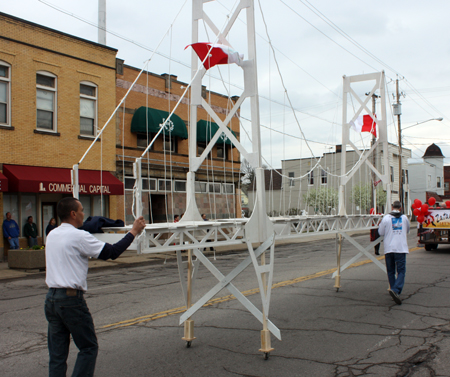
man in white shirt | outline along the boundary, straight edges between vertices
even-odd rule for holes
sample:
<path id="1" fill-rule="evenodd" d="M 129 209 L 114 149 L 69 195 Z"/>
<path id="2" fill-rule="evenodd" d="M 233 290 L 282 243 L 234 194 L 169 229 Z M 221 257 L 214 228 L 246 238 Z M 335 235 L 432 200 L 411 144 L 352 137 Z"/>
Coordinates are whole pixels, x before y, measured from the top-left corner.
<path id="1" fill-rule="evenodd" d="M 84 294 L 87 290 L 88 257 L 106 260 L 115 259 L 128 248 L 134 239 L 145 227 L 145 222 L 142 216 L 136 219 L 131 230 L 120 241 L 113 245 L 100 241 L 89 233 L 79 229 L 83 224 L 84 214 L 81 202 L 71 196 L 63 199 L 58 203 L 57 210 L 62 225 L 49 233 L 46 243 L 46 282 L 49 288 L 45 303 L 45 313 L 48 323 L 49 377 L 55 377 L 66 376 L 68 355 L 71 335 L 79 351 L 72 377 L 84 377 L 93 376 L 98 350 L 98 345 L 93 320 L 85 301 Z"/>
<path id="2" fill-rule="evenodd" d="M 407 217 L 401 213 L 402 207 L 399 201 L 393 202 L 393 211 L 383 217 L 378 230 L 379 234 L 384 237 L 384 245 L 385 261 L 390 288 L 389 292 L 394 301 L 400 306 L 402 302 L 399 296 L 401 294 L 404 284 L 406 268 L 406 256 L 409 252 L 407 241 L 407 233 L 409 233 L 410 225 Z"/>

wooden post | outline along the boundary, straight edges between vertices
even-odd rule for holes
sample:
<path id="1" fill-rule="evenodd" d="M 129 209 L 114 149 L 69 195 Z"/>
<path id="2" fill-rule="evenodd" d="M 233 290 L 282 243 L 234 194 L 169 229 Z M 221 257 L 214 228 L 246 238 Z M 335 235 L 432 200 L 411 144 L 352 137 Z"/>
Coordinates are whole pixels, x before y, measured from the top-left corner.
<path id="1" fill-rule="evenodd" d="M 187 306 L 186 311 L 191 307 L 192 295 L 192 249 L 188 249 L 188 269 L 187 274 L 188 272 L 187 279 Z M 189 318 L 189 319 L 184 322 L 184 337 L 181 338 L 187 342 L 187 347 L 190 348 L 192 340 L 196 339 L 194 336 L 194 321 Z"/>

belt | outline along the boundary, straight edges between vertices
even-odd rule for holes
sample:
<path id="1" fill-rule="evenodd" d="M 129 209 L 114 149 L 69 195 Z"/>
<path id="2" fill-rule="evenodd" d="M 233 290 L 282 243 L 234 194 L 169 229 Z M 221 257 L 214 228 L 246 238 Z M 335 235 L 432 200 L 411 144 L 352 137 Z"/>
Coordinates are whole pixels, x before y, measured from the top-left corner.
<path id="1" fill-rule="evenodd" d="M 72 288 L 49 288 L 55 291 L 63 291 L 65 292 L 67 296 L 77 296 L 79 292 L 82 295 L 84 292 L 81 290 L 76 289 Z"/>

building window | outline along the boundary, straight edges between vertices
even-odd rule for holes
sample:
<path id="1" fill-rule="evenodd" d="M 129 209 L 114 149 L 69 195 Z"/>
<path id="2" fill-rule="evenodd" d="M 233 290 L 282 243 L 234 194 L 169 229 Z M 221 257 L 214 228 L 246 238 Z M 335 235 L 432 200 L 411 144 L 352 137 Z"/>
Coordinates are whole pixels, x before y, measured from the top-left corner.
<path id="1" fill-rule="evenodd" d="M 197 151 L 199 158 L 205 150 L 206 148 L 206 143 L 202 142 L 198 142 L 197 145 Z M 211 154 L 210 152 L 206 157 L 208 159 L 210 158 Z"/>
<path id="2" fill-rule="evenodd" d="M 402 181 L 404 185 L 406 182 L 406 176 L 405 171 L 406 170 L 402 169 Z"/>
<path id="3" fill-rule="evenodd" d="M 133 190 L 135 182 L 135 178 L 133 177 L 125 177 L 124 182 L 125 190 Z"/>
<path id="4" fill-rule="evenodd" d="M 143 191 L 156 191 L 157 179 L 153 178 L 144 177 L 143 179 L 142 177 L 142 187 Z"/>
<path id="5" fill-rule="evenodd" d="M 229 184 L 223 183 L 222 186 L 222 192 L 226 194 L 234 194 L 234 184 Z"/>
<path id="6" fill-rule="evenodd" d="M 390 166 L 390 178 L 391 182 L 394 182 L 394 177 L 395 179 L 394 174 L 394 167 L 392 166 Z"/>
<path id="7" fill-rule="evenodd" d="M 312 169 L 308 174 L 308 185 L 314 185 L 314 172 Z"/>
<path id="8" fill-rule="evenodd" d="M 165 135 L 164 134 L 163 149 L 166 152 L 176 153 L 177 151 L 176 147 L 177 145 L 175 136 Z"/>
<path id="9" fill-rule="evenodd" d="M 289 186 L 295 186 L 295 182 L 293 178 L 295 177 L 294 172 L 290 172 L 288 173 L 289 179 Z"/>
<path id="10" fill-rule="evenodd" d="M 327 171 L 324 169 L 322 169 L 321 172 L 321 184 L 325 185 L 326 183 L 327 185 Z"/>
<path id="11" fill-rule="evenodd" d="M 36 125 L 37 129 L 56 131 L 56 104 L 57 82 L 56 76 L 46 72 L 38 72 L 36 76 L 36 91 L 37 122 Z"/>
<path id="12" fill-rule="evenodd" d="M 200 182 L 196 181 L 195 184 L 195 192 L 198 193 L 206 193 L 207 191 L 207 182 Z"/>
<path id="13" fill-rule="evenodd" d="M 163 192 L 171 192 L 172 190 L 172 182 L 171 180 L 163 179 L 159 179 L 158 182 L 158 191 Z"/>
<path id="14" fill-rule="evenodd" d="M 222 159 L 223 159 L 227 160 L 227 150 L 225 145 L 223 144 L 221 145 L 217 145 L 217 158 Z"/>
<path id="15" fill-rule="evenodd" d="M 4 63 L 0 61 L 0 125 L 4 125 L 9 126 L 10 124 L 10 67 Z"/>
<path id="16" fill-rule="evenodd" d="M 445 191 L 449 191 L 450 187 L 450 183 L 448 182 L 444 182 L 444 189 Z"/>
<path id="17" fill-rule="evenodd" d="M 186 181 L 174 181 L 174 191 L 177 192 L 186 192 Z"/>
<path id="18" fill-rule="evenodd" d="M 437 188 L 441 188 L 441 177 L 437 177 Z"/>
<path id="19" fill-rule="evenodd" d="M 97 87 L 91 83 L 83 82 L 80 85 L 80 135 L 94 136 L 96 135 L 97 123 Z"/>
<path id="20" fill-rule="evenodd" d="M 409 184 L 409 173 L 407 169 L 406 172 L 406 183 Z"/>
<path id="21" fill-rule="evenodd" d="M 209 183 L 208 186 L 208 192 L 213 193 L 221 193 L 221 184 L 219 183 Z"/>
<path id="22" fill-rule="evenodd" d="M 147 139 L 147 134 L 139 133 L 137 133 L 136 136 L 137 140 L 136 144 L 138 147 L 145 148 L 147 147 L 151 140 L 150 135 Z M 148 140 L 148 143 L 147 142 Z"/>
<path id="23" fill-rule="evenodd" d="M 427 188 L 431 188 L 431 175 L 428 175 Z"/>

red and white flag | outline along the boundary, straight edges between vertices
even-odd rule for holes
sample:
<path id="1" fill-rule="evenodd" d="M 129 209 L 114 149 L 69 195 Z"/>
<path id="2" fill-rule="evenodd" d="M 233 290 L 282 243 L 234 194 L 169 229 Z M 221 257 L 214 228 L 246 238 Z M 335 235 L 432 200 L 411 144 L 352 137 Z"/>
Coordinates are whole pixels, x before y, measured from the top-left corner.
<path id="1" fill-rule="evenodd" d="M 215 44 L 204 42 L 199 42 L 186 46 L 186 48 L 190 46 L 192 47 L 202 62 L 206 70 L 218 64 L 228 64 L 235 63 L 240 65 L 244 57 L 244 56 L 231 48 L 225 45 L 219 44 Z"/>
<path id="2" fill-rule="evenodd" d="M 376 123 L 372 118 L 370 115 L 365 115 L 363 116 L 359 116 L 356 118 L 354 122 L 350 120 L 350 126 L 357 132 L 368 132 L 372 133 L 375 137 L 377 136 L 376 129 Z"/>

